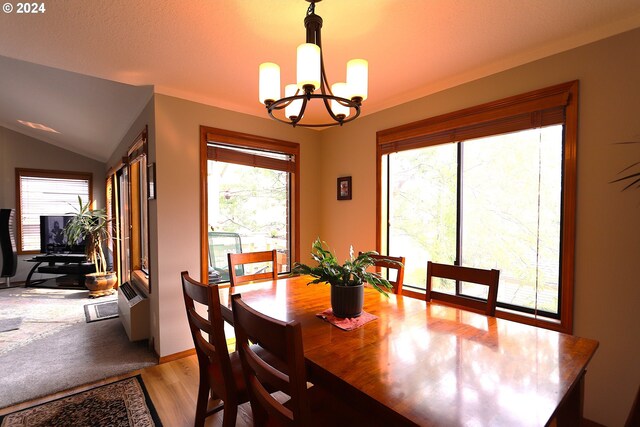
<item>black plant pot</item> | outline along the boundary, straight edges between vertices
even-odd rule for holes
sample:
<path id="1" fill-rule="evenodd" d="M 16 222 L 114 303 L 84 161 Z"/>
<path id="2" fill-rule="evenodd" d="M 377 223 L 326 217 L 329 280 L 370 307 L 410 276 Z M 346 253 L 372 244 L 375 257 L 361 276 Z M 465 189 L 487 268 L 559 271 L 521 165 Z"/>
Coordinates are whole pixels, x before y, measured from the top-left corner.
<path id="1" fill-rule="evenodd" d="M 361 316 L 364 299 L 364 288 L 363 284 L 358 286 L 331 286 L 331 304 L 334 316 L 341 318 L 351 318 Z"/>

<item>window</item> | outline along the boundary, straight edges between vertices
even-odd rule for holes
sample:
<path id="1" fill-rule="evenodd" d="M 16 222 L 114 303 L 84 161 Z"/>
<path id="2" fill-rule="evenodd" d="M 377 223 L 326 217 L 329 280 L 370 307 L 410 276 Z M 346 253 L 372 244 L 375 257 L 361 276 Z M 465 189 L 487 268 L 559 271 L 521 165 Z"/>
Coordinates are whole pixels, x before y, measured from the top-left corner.
<path id="1" fill-rule="evenodd" d="M 420 297 L 425 287 L 427 261 L 501 270 L 498 298 L 499 316 L 570 332 L 572 321 L 573 259 L 575 203 L 575 167 L 577 82 L 572 82 L 378 133 L 378 166 L 381 189 L 379 196 L 379 247 L 383 252 L 406 257 L 404 290 L 410 295 Z M 487 292 L 471 283 L 434 282 L 434 287 L 440 291 L 484 299 Z"/>
<path id="2" fill-rule="evenodd" d="M 78 195 L 84 203 L 92 199 L 92 173 L 87 173 L 23 169 L 16 169 L 18 225 L 18 250 L 20 254 L 40 252 L 40 215 L 64 215 L 71 212 L 78 206 Z"/>
<path id="3" fill-rule="evenodd" d="M 299 184 L 298 162 L 299 152 L 298 144 L 216 129 L 202 127 L 202 142 L 205 162 L 202 166 L 203 181 L 204 185 L 202 205 L 206 207 L 203 217 L 203 267 L 210 282 L 225 282 L 229 280 L 227 264 L 227 252 L 251 252 L 277 249 L 281 266 L 280 273 L 289 272 L 300 244 L 297 235 Z M 250 265 L 243 268 L 256 269 L 264 268 L 259 265 Z M 239 274 L 253 274 L 253 269 Z"/>
<path id="4" fill-rule="evenodd" d="M 108 172 L 107 190 L 109 213 L 114 223 L 114 240 L 111 245 L 114 249 L 114 264 L 121 284 L 133 279 L 148 291 L 150 291 L 149 276 L 148 190 L 147 167 L 147 131 L 146 127 L 134 141 L 122 163 Z"/>

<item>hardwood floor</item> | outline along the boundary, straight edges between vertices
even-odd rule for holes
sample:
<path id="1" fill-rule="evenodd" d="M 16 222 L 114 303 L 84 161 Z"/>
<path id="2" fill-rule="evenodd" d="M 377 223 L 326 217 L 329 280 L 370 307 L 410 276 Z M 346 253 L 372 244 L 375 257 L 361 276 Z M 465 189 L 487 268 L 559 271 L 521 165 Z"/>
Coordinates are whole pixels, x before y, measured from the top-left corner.
<path id="1" fill-rule="evenodd" d="M 103 380 L 8 407 L 0 410 L 0 416 L 32 406 L 79 392 L 138 374 L 142 375 L 143 381 L 164 426 L 171 427 L 192 427 L 194 419 L 198 384 L 198 364 L 196 355 L 184 358 Z M 239 407 L 236 427 L 248 427 L 252 425 L 250 404 L 246 403 Z M 205 426 L 222 426 L 222 411 L 206 419 Z"/>

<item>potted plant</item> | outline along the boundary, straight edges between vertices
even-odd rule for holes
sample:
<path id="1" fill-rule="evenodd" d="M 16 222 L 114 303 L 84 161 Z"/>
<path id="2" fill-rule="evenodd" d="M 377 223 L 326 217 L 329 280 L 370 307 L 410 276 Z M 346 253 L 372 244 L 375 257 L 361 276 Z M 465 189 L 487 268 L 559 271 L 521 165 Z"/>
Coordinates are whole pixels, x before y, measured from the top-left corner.
<path id="1" fill-rule="evenodd" d="M 79 206 L 71 213 L 72 217 L 64 228 L 64 234 L 70 244 L 83 241 L 85 245 L 85 251 L 87 258 L 95 267 L 96 271 L 85 275 L 85 284 L 90 291 L 90 296 L 95 297 L 107 295 L 114 293 L 113 288 L 117 280 L 117 273 L 107 270 L 109 269 L 102 245 L 111 238 L 111 231 L 110 222 L 104 209 L 91 209 L 89 200 L 83 205 L 82 198 L 78 197 Z"/>
<path id="2" fill-rule="evenodd" d="M 299 263 L 295 263 L 292 274 L 303 274 L 315 277 L 307 284 L 326 283 L 331 284 L 331 304 L 334 316 L 342 318 L 358 317 L 361 313 L 364 301 L 364 284 L 367 283 L 384 295 L 388 297 L 387 290 L 393 289 L 391 284 L 378 273 L 367 271 L 368 267 L 373 266 L 376 262 L 369 256 L 378 253 L 374 251 L 364 252 L 355 257 L 353 247 L 350 247 L 350 258 L 341 265 L 330 250 L 323 247 L 326 243 L 317 238 L 313 244 L 311 254 L 313 259 L 319 263 L 314 267 Z"/>

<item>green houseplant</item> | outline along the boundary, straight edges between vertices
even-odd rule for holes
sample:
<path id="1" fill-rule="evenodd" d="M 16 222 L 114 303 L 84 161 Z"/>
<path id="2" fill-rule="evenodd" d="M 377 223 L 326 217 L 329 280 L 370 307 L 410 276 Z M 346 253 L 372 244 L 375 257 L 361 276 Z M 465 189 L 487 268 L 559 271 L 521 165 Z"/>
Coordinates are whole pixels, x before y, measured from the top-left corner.
<path id="1" fill-rule="evenodd" d="M 350 248 L 350 257 L 343 264 L 339 263 L 336 257 L 329 249 L 325 247 L 326 243 L 317 238 L 312 245 L 312 257 L 319 265 L 311 266 L 297 262 L 292 270 L 292 274 L 302 274 L 314 277 L 308 284 L 327 283 L 331 285 L 331 300 L 334 315 L 338 317 L 357 317 L 362 313 L 364 284 L 367 283 L 384 295 L 388 297 L 387 290 L 392 289 L 391 283 L 376 272 L 366 271 L 376 263 L 370 256 L 378 253 L 374 251 L 364 252 L 355 257 L 353 247 Z"/>
<path id="2" fill-rule="evenodd" d="M 111 237 L 111 225 L 104 209 L 92 209 L 89 201 L 85 204 L 78 196 L 78 207 L 72 212 L 67 214 L 73 216 L 63 229 L 68 242 L 75 242 L 84 241 L 87 259 L 95 266 L 96 271 L 85 275 L 85 284 L 90 291 L 90 296 L 99 296 L 108 295 L 114 292 L 113 287 L 116 283 L 117 277 L 115 273 L 110 271 L 104 251 L 103 246 Z"/>

